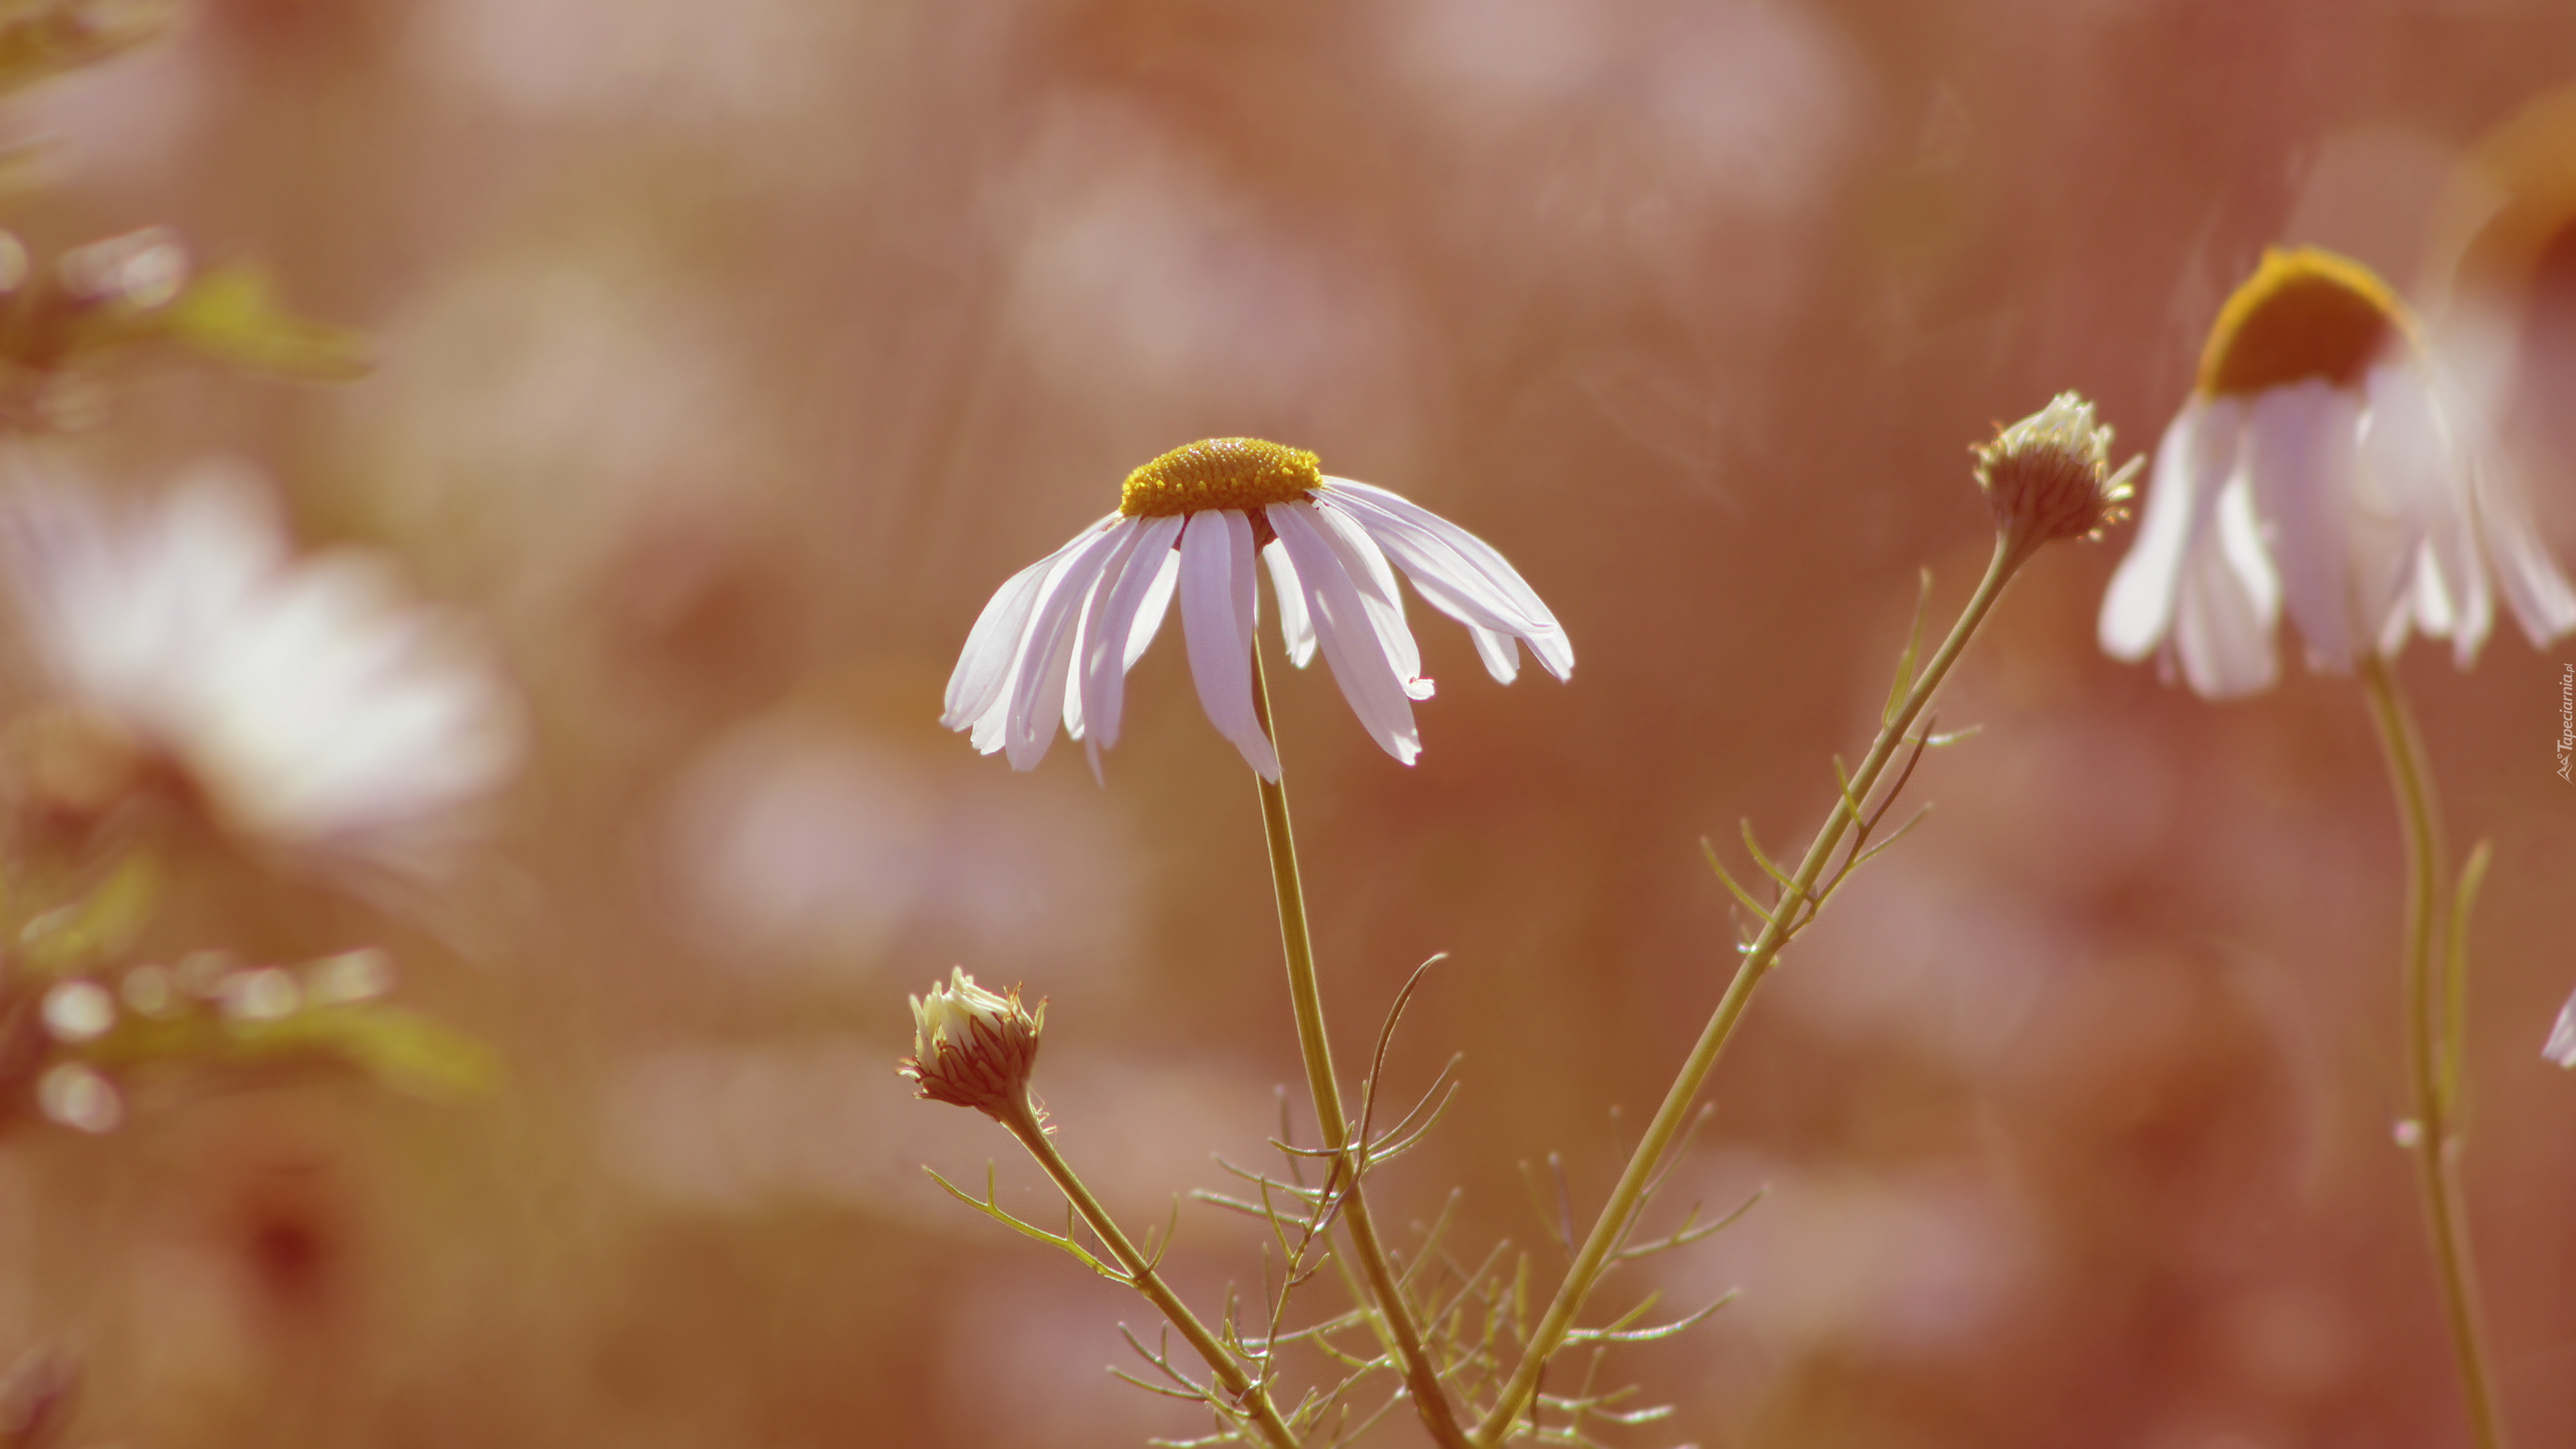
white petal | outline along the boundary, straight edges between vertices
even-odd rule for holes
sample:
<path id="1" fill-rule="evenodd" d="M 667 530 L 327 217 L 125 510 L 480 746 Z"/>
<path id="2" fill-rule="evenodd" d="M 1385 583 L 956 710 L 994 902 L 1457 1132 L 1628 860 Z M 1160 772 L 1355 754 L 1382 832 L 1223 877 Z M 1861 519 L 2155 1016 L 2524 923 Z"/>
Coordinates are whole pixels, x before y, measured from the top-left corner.
<path id="1" fill-rule="evenodd" d="M 969 725 L 971 746 L 980 754 L 993 754 L 1004 747 L 1012 702 L 1008 692 L 997 694 L 984 713 L 976 717 Z"/>
<path id="2" fill-rule="evenodd" d="M 1518 647 L 1512 636 L 1469 623 L 1467 627 L 1480 657 L 1491 675 L 1500 683 L 1511 684 L 1518 673 Z"/>
<path id="3" fill-rule="evenodd" d="M 1330 478 L 1316 501 L 1339 510 L 1360 524 L 1404 571 L 1427 602 L 1461 622 L 1524 639 L 1548 670 L 1562 680 L 1570 676 L 1574 654 L 1555 618 L 1519 573 L 1492 547 L 1463 528 L 1384 489 L 1346 479 Z"/>
<path id="4" fill-rule="evenodd" d="M 1099 641 L 1106 638 L 1124 639 L 1131 621 L 1121 619 L 1113 629 L 1105 616 L 1142 532 L 1141 520 L 1123 517 L 1108 530 L 1115 540 L 1078 614 L 1062 718 L 1068 738 L 1085 739 L 1097 692 L 1091 660 L 1100 651 Z M 1099 753 L 1101 743 L 1090 740 L 1087 755 L 1097 780 L 1100 776 Z M 1112 677 L 1114 685 L 1123 681 L 1123 673 Z"/>
<path id="5" fill-rule="evenodd" d="M 1085 647 L 1085 627 L 1103 592 L 1102 582 L 1096 579 L 1094 585 L 1081 605 L 1075 610 L 1069 634 L 1068 661 L 1066 683 L 1061 693 L 1061 720 L 1066 737 L 1081 741 L 1085 735 L 1079 666 Z M 1097 751 L 1092 751 L 1091 759 L 1097 775 Z"/>
<path id="6" fill-rule="evenodd" d="M 1313 500 L 1321 507 L 1346 515 L 1361 526 L 1412 578 L 1427 599 L 1438 598 L 1438 606 L 1460 620 L 1514 635 L 1538 632 L 1552 626 L 1521 614 L 1513 593 L 1499 586 L 1449 540 L 1450 535 L 1473 537 L 1422 509 L 1416 513 L 1443 526 L 1438 534 L 1346 487 L 1329 490 Z M 1487 548 L 1484 555 L 1499 559 Z"/>
<path id="7" fill-rule="evenodd" d="M 1283 644 L 1293 664 L 1302 669 L 1312 661 L 1316 647 L 1315 636 L 1305 607 L 1304 596 L 1293 565 L 1284 546 L 1275 538 L 1261 550 L 1271 577 L 1274 597 L 1278 603 Z"/>
<path id="8" fill-rule="evenodd" d="M 1116 745 L 1123 719 L 1123 679 L 1141 650 L 1121 648 L 1116 641 L 1133 641 L 1139 633 L 1149 642 L 1170 597 L 1178 558 L 1173 548 L 1184 523 L 1177 515 L 1140 520 L 1127 555 L 1111 560 L 1095 595 L 1096 617 L 1086 620 L 1085 647 L 1080 660 L 1082 705 L 1086 723 L 1086 745 L 1096 764 L 1097 752 Z"/>
<path id="9" fill-rule="evenodd" d="M 947 687 L 942 724 L 951 729 L 966 729 L 989 711 L 1002 696 L 1024 642 L 1030 615 L 1051 573 L 1088 540 L 1118 516 L 1114 514 L 1091 525 L 1053 553 L 1013 575 L 991 598 L 974 625 Z"/>
<path id="10" fill-rule="evenodd" d="M 2470 462 L 2471 501 L 2480 542 L 2495 573 L 2495 585 L 2535 648 L 2576 629 L 2576 593 L 2551 556 L 2525 506 L 2518 474 L 2502 462 L 2503 449 L 2490 438 Z"/>
<path id="11" fill-rule="evenodd" d="M 1189 515 L 1180 543 L 1179 593 L 1187 649 L 1201 702 L 1211 721 L 1264 779 L 1280 779 L 1277 755 L 1254 710 L 1251 688 L 1251 645 L 1253 620 L 1247 602 L 1252 582 L 1253 554 L 1250 524 L 1241 514 L 1226 510 L 1209 510 Z"/>
<path id="12" fill-rule="evenodd" d="M 1406 620 L 1393 572 L 1380 549 L 1348 515 L 1318 501 L 1270 506 L 1274 508 L 1303 509 L 1342 564 L 1345 573 L 1358 590 L 1365 611 L 1387 658 L 1392 662 L 1409 697 L 1418 700 L 1432 697 L 1435 683 L 1422 675 L 1418 647 Z"/>
<path id="13" fill-rule="evenodd" d="M 2356 518 L 2354 500 L 2360 400 L 2354 393 L 2318 378 L 2263 390 L 2251 403 L 2244 450 L 2245 466 L 2290 617 L 2302 633 L 2311 668 L 2341 672 L 2351 669 L 2361 643 L 2356 630 L 2375 636 L 2381 618 L 2357 619 L 2353 558 Z"/>
<path id="14" fill-rule="evenodd" d="M 2210 525 L 2217 537 L 2221 554 L 2240 589 L 2267 632 L 2277 623 L 2282 602 L 2282 586 L 2269 556 L 2249 480 L 2240 470 L 2216 491 Z"/>
<path id="15" fill-rule="evenodd" d="M 1152 576 L 1125 649 L 1123 667 L 1131 669 L 1149 646 L 1162 624 L 1176 589 L 1180 559 L 1177 544 L 1182 520 L 1175 515 L 1171 525 L 1169 545 L 1160 550 L 1160 564 Z"/>
<path id="16" fill-rule="evenodd" d="M 2362 427 L 2360 459 L 2365 494 L 2380 499 L 2404 520 L 2411 536 L 2402 574 L 2396 585 L 2401 594 L 2382 640 L 2383 652 L 2394 652 L 2410 619 L 2431 636 L 2452 639 L 2463 664 L 2472 658 L 2487 629 L 2492 612 L 2469 521 L 2469 457 L 2443 427 L 2429 383 L 2417 366 L 2388 362 L 2372 369 L 2364 381 L 2369 404 Z"/>
<path id="17" fill-rule="evenodd" d="M 2576 1068 L 2576 996 L 2572 996 L 2557 1017 L 2544 1049 L 2544 1057 L 2562 1067 Z"/>
<path id="18" fill-rule="evenodd" d="M 2249 483 L 2240 475 L 2229 480 L 2216 499 L 2213 521 L 2184 559 L 2178 584 L 2172 647 L 2182 662 L 2187 683 L 2204 698 L 2229 698 L 2270 688 L 2278 676 L 2273 638 L 2281 592 L 2260 549 Z"/>
<path id="19" fill-rule="evenodd" d="M 1274 504 L 1268 511 L 1275 533 L 1288 549 L 1304 589 L 1318 641 L 1337 682 L 1364 727 L 1393 757 L 1410 766 L 1420 749 L 1407 691 L 1384 647 L 1357 587 L 1305 507 Z"/>
<path id="20" fill-rule="evenodd" d="M 1023 649 L 1015 662 L 1006 697 L 1009 703 L 1002 747 L 1015 770 L 1033 770 L 1051 745 L 1062 709 L 1080 608 L 1099 581 L 1103 564 L 1126 533 L 1105 519 L 1099 530 L 1087 536 L 1051 575 L 1032 611 Z"/>
<path id="21" fill-rule="evenodd" d="M 2174 600 L 2181 592 L 2184 553 L 2207 528 L 2221 485 L 2236 464 L 2236 446 L 2244 424 L 2244 409 L 2232 400 L 2205 401 L 2197 392 L 2166 427 L 2163 440 L 2156 444 L 2155 475 L 2148 485 L 2145 514 L 2138 520 L 2138 534 L 2102 597 L 2102 615 L 2098 628 L 2103 652 L 2117 659 L 2144 659 L 2174 626 Z"/>

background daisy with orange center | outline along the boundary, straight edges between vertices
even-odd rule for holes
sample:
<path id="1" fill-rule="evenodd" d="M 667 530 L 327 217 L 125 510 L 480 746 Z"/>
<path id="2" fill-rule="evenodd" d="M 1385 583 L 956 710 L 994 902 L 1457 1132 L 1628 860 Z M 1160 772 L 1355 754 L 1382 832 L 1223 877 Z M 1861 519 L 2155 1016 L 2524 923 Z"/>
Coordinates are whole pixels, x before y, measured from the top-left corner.
<path id="1" fill-rule="evenodd" d="M 2433 371 L 2410 313 L 2382 281 L 2358 263 L 2318 250 L 2273 251 L 2223 307 L 2202 356 L 2192 394 L 2161 440 L 2138 538 L 2104 598 L 2099 633 L 2106 651 L 2130 660 L 2156 653 L 2207 698 L 2259 692 L 2278 679 L 2272 629 L 2285 608 L 2300 633 L 2311 668 L 2348 673 L 2364 653 L 2395 654 L 2413 630 L 2450 640 L 2463 666 L 2472 659 L 2492 626 L 2497 592 L 2536 646 L 2576 627 L 2576 595 L 2538 540 L 2501 463 Z"/>

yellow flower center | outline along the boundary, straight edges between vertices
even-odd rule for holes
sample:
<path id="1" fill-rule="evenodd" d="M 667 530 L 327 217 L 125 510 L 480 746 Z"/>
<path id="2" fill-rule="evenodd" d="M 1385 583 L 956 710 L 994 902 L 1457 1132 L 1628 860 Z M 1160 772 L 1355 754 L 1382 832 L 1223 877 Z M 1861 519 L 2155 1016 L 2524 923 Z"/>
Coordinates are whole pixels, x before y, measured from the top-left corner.
<path id="1" fill-rule="evenodd" d="M 2339 385 L 2355 385 L 2392 339 L 2412 340 L 2413 325 L 2402 303 L 2376 275 L 2358 262 L 2319 249 L 2268 250 L 2256 272 L 2228 298 L 2202 353 L 2196 386 L 2204 395 L 2248 394 L 2314 377 Z"/>
<path id="2" fill-rule="evenodd" d="M 1123 485 L 1120 512 L 1129 516 L 1175 516 L 1213 509 L 1254 510 L 1268 504 L 1299 501 L 1323 484 L 1318 459 L 1313 453 L 1253 438 L 1221 438 L 1200 441 L 1170 451 L 1131 472 Z"/>

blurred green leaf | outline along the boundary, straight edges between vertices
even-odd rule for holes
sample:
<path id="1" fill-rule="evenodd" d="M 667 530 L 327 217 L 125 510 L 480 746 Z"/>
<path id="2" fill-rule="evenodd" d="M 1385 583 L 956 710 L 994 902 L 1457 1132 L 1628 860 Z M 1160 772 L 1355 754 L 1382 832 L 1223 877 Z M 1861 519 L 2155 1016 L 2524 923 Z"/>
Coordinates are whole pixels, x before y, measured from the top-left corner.
<path id="1" fill-rule="evenodd" d="M 159 317 L 157 330 L 211 357 L 245 369 L 315 380 L 348 380 L 365 375 L 373 367 L 363 337 L 354 331 L 296 316 L 279 305 L 268 277 L 256 268 L 236 265 L 211 269 L 197 276 Z"/>
<path id="2" fill-rule="evenodd" d="M 277 1020 L 224 1023 L 239 1050 L 255 1055 L 318 1053 L 343 1059 L 393 1088 L 421 1096 L 441 1099 L 489 1093 L 499 1084 L 500 1068 L 497 1053 L 488 1045 L 445 1027 L 419 1014 L 380 1004 L 364 1003 L 303 1010 Z"/>
<path id="3" fill-rule="evenodd" d="M 158 1020 L 130 1017 L 83 1053 L 89 1060 L 110 1069 L 193 1061 L 249 1065 L 318 1058 L 354 1067 L 389 1087 L 434 1100 L 486 1094 L 497 1087 L 501 1073 L 498 1055 L 490 1046 L 415 1013 L 373 1002 L 302 1009 L 271 1019 L 226 1018 L 205 1012 Z"/>
<path id="4" fill-rule="evenodd" d="M 125 953 L 154 916 L 160 900 L 160 873 L 157 861 L 145 852 L 127 855 L 105 878 L 82 899 L 45 912 L 28 921 L 20 932 L 18 962 L 31 972 L 51 976 L 79 971 Z"/>
<path id="5" fill-rule="evenodd" d="M 170 0 L 12 0 L 0 6 L 0 94 L 10 93 L 53 76 L 100 61 L 167 32 L 179 15 L 179 7 Z"/>

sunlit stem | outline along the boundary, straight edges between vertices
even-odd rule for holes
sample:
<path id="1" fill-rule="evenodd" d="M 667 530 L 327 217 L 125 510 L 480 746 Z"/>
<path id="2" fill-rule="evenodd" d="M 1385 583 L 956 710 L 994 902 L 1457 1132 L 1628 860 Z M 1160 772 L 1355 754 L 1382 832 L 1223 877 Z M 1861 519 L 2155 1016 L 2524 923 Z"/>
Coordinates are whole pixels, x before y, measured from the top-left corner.
<path id="1" fill-rule="evenodd" d="M 1395 1344 L 1415 1408 L 1438 1444 L 1461 1449 L 1470 1442 L 1424 1345 L 1422 1333 L 1378 1235 L 1361 1186 L 1365 1144 L 1354 1142 L 1331 1057 L 1284 785 L 1256 776 L 1266 828 L 1289 984 L 1304 1068 L 1325 1147 L 1335 1155 L 1327 1186 L 1340 1193 L 1340 1216 L 1375 1301 L 1384 1332 Z M 1262 726 L 1276 744 L 1263 666 L 1255 650 L 1252 674 L 1254 703 Z"/>
<path id="2" fill-rule="evenodd" d="M 1958 656 L 2030 550 L 2018 540 L 2000 540 L 1988 570 L 1939 649 L 1926 664 L 1852 776 L 1847 798 L 1837 801 L 1757 938 L 1745 948 L 1732 980 L 1641 1139 L 1496 1402 L 1475 1433 L 1478 1446 L 1493 1446 L 1505 1440 L 1527 1409 L 1550 1357 L 1560 1348 L 1584 1304 L 1623 1241 L 1667 1152 L 1687 1123 L 1694 1102 L 1758 986 L 1797 925 L 1801 906 L 1809 903 L 1827 865 L 1856 822 L 1852 803 L 1866 800 Z"/>
<path id="3" fill-rule="evenodd" d="M 1243 1410 L 1272 1449 L 1294 1449 L 1299 1441 L 1272 1403 L 1266 1387 L 1248 1375 L 1234 1354 L 1205 1326 L 1160 1277 L 1152 1262 L 1134 1245 L 1077 1175 L 1043 1128 L 1023 1091 L 999 1121 L 1018 1138 L 1112 1255 L 1132 1286 L 1157 1308 L 1205 1362 L 1231 1401 Z"/>
<path id="4" fill-rule="evenodd" d="M 2433 1260 L 2475 1444 L 2480 1449 L 2500 1449 L 2505 1442 L 2480 1323 L 2477 1288 L 2458 1173 L 2461 1136 L 2456 1102 L 2443 1086 L 2446 1072 L 2460 1072 L 2462 1064 L 2444 1062 L 2441 1043 L 2445 1025 L 2439 1005 L 2433 953 L 2441 904 L 2442 849 L 2433 780 L 2410 709 L 2387 663 L 2374 654 L 2363 663 L 2361 677 L 2383 748 L 2403 827 L 2408 873 L 2403 963 L 2405 1049 L 2414 1116 L 2411 1147 Z"/>

